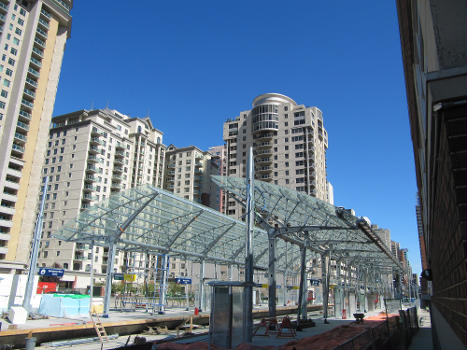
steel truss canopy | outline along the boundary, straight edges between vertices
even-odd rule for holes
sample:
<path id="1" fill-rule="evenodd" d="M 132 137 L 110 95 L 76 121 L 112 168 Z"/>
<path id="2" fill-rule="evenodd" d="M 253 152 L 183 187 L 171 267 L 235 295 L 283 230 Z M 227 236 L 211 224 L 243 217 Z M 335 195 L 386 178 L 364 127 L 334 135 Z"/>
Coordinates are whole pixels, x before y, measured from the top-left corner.
<path id="1" fill-rule="evenodd" d="M 370 266 L 374 268 L 391 268 L 402 269 L 401 265 L 392 255 L 390 250 L 372 230 L 369 223 L 364 219 L 355 217 L 352 212 L 341 207 L 337 207 L 307 194 L 261 181 L 255 180 L 254 185 L 254 196 L 256 211 L 256 216 L 262 227 L 281 239 L 306 248 L 319 254 L 330 254 L 333 260 L 345 262 L 354 266 L 363 265 Z M 240 202 L 244 202 L 246 198 L 246 187 L 244 179 L 235 177 L 217 176 L 212 176 L 213 181 L 220 187 L 235 195 Z"/>
<path id="2" fill-rule="evenodd" d="M 112 195 L 107 201 L 101 202 L 80 213 L 77 218 L 65 224 L 54 236 L 66 241 L 105 246 L 116 245 L 117 249 L 125 251 L 136 251 L 156 254 L 161 253 L 180 256 L 193 261 L 203 261 L 229 265 L 245 265 L 246 224 L 212 209 L 179 197 L 161 189 L 146 185 Z M 254 268 L 266 270 L 268 266 L 268 237 L 266 231 L 256 228 L 254 232 Z M 298 260 L 299 248 L 282 240 L 277 247 L 282 252 L 276 263 L 277 269 L 283 271 L 287 267 L 291 273 L 294 269 L 291 262 Z M 295 263 L 297 272 L 299 267 Z"/>

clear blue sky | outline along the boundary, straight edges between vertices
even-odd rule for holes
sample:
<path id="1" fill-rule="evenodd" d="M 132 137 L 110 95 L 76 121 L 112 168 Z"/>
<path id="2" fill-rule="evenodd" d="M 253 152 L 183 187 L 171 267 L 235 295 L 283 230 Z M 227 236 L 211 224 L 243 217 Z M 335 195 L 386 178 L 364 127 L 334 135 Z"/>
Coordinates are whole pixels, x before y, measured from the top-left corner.
<path id="1" fill-rule="evenodd" d="M 128 115 L 142 117 L 150 115 L 155 126 L 164 132 L 164 143 L 179 146 L 195 145 L 203 149 L 222 143 L 222 126 L 224 121 L 250 108 L 253 98 L 265 92 L 278 92 L 289 96 L 299 103 L 321 108 L 329 135 L 328 176 L 335 189 L 335 204 L 355 209 L 358 216 L 368 216 L 372 222 L 391 230 L 392 238 L 408 249 L 414 272 L 421 272 L 415 213 L 416 185 L 406 99 L 395 1 L 218 1 L 139 1 L 81 0 L 74 2 L 72 33 L 67 45 L 56 100 L 54 116 L 81 109 L 110 107 Z"/>

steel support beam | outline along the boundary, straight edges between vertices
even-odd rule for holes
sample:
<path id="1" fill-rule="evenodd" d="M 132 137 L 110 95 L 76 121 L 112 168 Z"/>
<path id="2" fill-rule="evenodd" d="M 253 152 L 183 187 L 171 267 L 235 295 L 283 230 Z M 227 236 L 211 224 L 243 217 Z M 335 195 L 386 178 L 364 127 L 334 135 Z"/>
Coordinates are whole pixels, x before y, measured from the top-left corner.
<path id="1" fill-rule="evenodd" d="M 306 250 L 305 246 L 300 246 L 300 277 L 299 296 L 297 312 L 297 328 L 300 327 L 300 320 L 307 320 L 306 299 L 306 290 L 307 286 L 306 275 Z"/>
<path id="2" fill-rule="evenodd" d="M 276 247 L 276 240 L 273 234 L 268 237 L 269 243 L 269 259 L 268 282 L 268 299 L 269 317 L 276 317 L 276 286 L 275 267 L 275 263 L 276 259 L 275 255 Z"/>
<path id="3" fill-rule="evenodd" d="M 112 238 L 109 244 L 108 261 L 106 275 L 106 286 L 104 298 L 104 304 L 103 317 L 107 318 L 109 317 L 110 301 L 112 285 L 112 281 L 116 251 L 116 246 Z"/>
<path id="4" fill-rule="evenodd" d="M 325 254 L 321 255 L 322 273 L 322 277 L 323 287 L 322 285 L 323 293 L 323 313 L 324 323 L 328 323 L 327 319 L 328 317 L 328 305 L 329 291 L 330 269 L 330 265 L 328 261 L 327 260 L 329 259 L 330 262 L 330 253 L 328 258 L 324 255 Z"/>
<path id="5" fill-rule="evenodd" d="M 205 268 L 205 262 L 203 259 L 200 263 L 200 271 L 199 284 L 199 303 L 198 308 L 199 306 L 199 311 L 203 311 L 204 309 L 204 288 Z"/>
<path id="6" fill-rule="evenodd" d="M 255 213 L 254 212 L 255 208 L 254 195 L 254 175 L 253 152 L 253 148 L 250 147 L 247 167 L 246 190 L 247 195 L 246 202 L 246 219 L 247 223 L 246 232 L 246 242 L 245 279 L 245 288 L 244 290 L 245 300 L 243 308 L 244 321 L 243 336 L 243 342 L 248 343 L 252 343 L 253 323 L 253 317 L 252 313 L 253 305 L 253 263 L 254 265 L 253 256 L 253 233 Z"/>

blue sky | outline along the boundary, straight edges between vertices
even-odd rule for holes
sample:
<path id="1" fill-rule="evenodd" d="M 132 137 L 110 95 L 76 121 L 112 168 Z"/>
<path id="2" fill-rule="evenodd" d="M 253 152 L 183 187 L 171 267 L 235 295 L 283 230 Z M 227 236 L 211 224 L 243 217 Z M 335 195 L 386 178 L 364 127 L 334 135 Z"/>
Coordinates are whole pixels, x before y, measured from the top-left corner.
<path id="1" fill-rule="evenodd" d="M 72 33 L 67 43 L 57 95 L 54 116 L 82 109 L 110 107 L 128 115 L 142 117 L 150 115 L 155 126 L 164 132 L 164 143 L 181 147 L 193 144 L 203 149 L 222 143 L 222 126 L 224 121 L 250 108 L 253 98 L 265 92 L 278 92 L 289 96 L 299 103 L 321 108 L 329 135 L 328 176 L 335 189 L 335 204 L 355 209 L 357 215 L 368 216 L 373 223 L 391 230 L 392 238 L 408 249 L 414 272 L 421 272 L 415 212 L 416 186 L 395 1 L 289 1 L 180 1 L 176 2 L 81 0 L 74 2 Z"/>

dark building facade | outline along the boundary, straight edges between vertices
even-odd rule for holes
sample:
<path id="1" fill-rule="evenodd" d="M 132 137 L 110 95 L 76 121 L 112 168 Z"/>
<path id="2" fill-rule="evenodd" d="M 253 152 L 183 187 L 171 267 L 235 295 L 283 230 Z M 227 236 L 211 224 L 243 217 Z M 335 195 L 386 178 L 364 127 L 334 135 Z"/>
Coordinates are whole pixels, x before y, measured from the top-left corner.
<path id="1" fill-rule="evenodd" d="M 435 0 L 417 1 L 397 0 L 398 13 L 409 114 L 416 167 L 417 183 L 420 202 L 417 214 L 424 266 L 430 273 L 425 275 L 427 287 L 425 293 L 431 304 L 433 339 L 435 348 L 466 348 L 466 265 L 466 157 L 466 116 L 467 82 L 466 31 L 467 3 L 463 0 Z"/>

